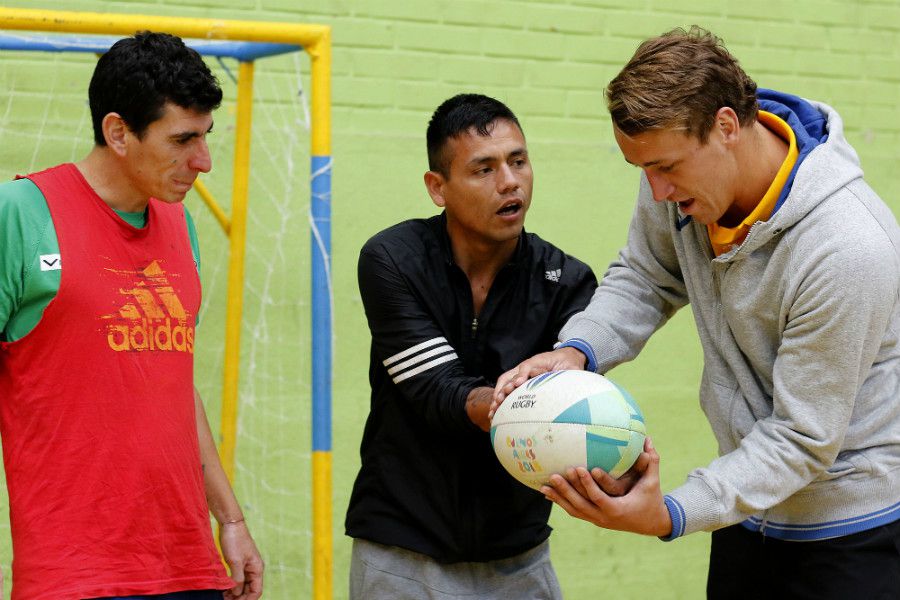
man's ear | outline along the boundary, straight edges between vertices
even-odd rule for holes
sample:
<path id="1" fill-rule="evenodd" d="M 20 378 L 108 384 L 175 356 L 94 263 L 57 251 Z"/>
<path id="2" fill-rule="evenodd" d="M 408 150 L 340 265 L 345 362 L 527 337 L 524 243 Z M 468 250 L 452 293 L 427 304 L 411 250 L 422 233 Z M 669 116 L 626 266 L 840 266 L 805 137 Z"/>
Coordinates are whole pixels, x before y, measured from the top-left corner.
<path id="1" fill-rule="evenodd" d="M 104 117 L 101 124 L 103 135 L 107 145 L 112 151 L 121 156 L 125 155 L 127 147 L 127 136 L 131 133 L 123 118 L 117 113 L 111 112 Z"/>
<path id="2" fill-rule="evenodd" d="M 735 112 L 732 108 L 726 106 L 720 108 L 716 113 L 714 127 L 723 136 L 723 140 L 727 143 L 734 143 L 740 138 L 741 128 L 739 119 Z"/>
<path id="3" fill-rule="evenodd" d="M 432 199 L 433 203 L 437 206 L 443 208 L 445 205 L 445 200 L 443 194 L 443 186 L 445 182 L 444 176 L 438 172 L 432 171 L 427 171 L 424 175 L 424 182 L 427 190 Z"/>

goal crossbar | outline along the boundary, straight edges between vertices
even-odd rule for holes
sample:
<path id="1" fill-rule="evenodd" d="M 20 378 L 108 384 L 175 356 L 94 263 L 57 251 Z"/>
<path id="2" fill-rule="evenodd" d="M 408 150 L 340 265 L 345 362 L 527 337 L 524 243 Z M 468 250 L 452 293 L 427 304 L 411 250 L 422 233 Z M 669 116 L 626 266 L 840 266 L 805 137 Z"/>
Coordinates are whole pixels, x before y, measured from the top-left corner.
<path id="1" fill-rule="evenodd" d="M 120 38 L 115 36 L 62 34 L 54 35 L 25 33 L 15 34 L 0 32 L 0 49 L 15 51 L 75 52 L 104 53 Z M 257 42 L 227 41 L 203 39 L 188 39 L 184 40 L 186 45 L 196 50 L 202 55 L 233 59 L 248 62 L 267 57 L 302 50 L 301 46 L 294 44 L 284 44 Z"/>

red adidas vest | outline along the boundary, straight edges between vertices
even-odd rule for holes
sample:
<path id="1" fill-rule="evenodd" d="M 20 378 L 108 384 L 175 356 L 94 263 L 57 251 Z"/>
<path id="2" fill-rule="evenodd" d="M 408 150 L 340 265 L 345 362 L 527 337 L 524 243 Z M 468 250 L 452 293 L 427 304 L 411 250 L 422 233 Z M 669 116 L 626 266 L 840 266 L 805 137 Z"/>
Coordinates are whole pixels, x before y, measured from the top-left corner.
<path id="1" fill-rule="evenodd" d="M 201 469 L 193 395 L 193 351 L 195 318 L 200 304 L 200 285 L 192 255 L 182 206 L 150 199 L 146 227 L 138 230 L 124 222 L 96 195 L 73 164 L 66 164 L 29 176 L 46 198 L 58 239 L 62 269 L 59 291 L 34 329 L 18 341 L 0 344 L 0 428 L 9 497 L 13 552 L 13 600 L 65 599 L 162 593 L 196 589 L 224 589 L 230 587 L 212 537 Z"/>

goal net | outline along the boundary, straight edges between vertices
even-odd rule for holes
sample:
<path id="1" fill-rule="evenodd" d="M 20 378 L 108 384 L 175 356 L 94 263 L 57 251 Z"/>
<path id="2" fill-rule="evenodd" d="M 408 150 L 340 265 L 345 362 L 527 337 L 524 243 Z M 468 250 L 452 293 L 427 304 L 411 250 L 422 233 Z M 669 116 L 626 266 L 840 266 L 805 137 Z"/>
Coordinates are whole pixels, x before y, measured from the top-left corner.
<path id="1" fill-rule="evenodd" d="M 314 385 L 330 387 L 330 341 L 325 381 L 313 382 L 312 324 L 324 321 L 330 329 L 329 249 L 327 225 L 319 228 L 312 201 L 330 202 L 330 158 L 312 156 L 310 137 L 314 128 L 310 94 L 310 58 L 300 47 L 252 61 L 252 116 L 243 272 L 243 281 L 237 286 L 240 344 L 236 406 L 229 408 L 227 387 L 237 374 L 224 371 L 228 360 L 226 321 L 233 317 L 235 296 L 233 235 L 240 224 L 232 199 L 240 184 L 233 183 L 236 145 L 240 146 L 240 83 L 247 64 L 184 36 L 206 59 L 224 91 L 222 106 L 214 113 L 214 131 L 207 137 L 214 169 L 200 178 L 221 211 L 212 210 L 195 190 L 184 201 L 195 221 L 200 239 L 203 298 L 195 348 L 195 381 L 220 446 L 233 448 L 233 463 L 222 455 L 251 530 L 266 559 L 266 598 L 287 600 L 302 596 L 331 597 L 330 512 L 312 517 L 314 502 L 330 501 L 330 473 L 315 473 L 315 450 L 330 450 L 330 429 L 319 433 L 318 449 L 312 425 L 317 418 L 330 428 L 330 409 L 317 416 L 311 409 Z M 94 140 L 86 92 L 96 59 L 94 45 L 107 46 L 123 35 L 78 37 L 0 30 L 0 173 L 7 179 L 65 162 L 77 162 L 90 151 Z M 316 285 L 324 288 L 327 313 L 311 316 L 311 273 L 317 256 L 326 269 Z M 5 501 L 0 516 L 0 563 L 9 583 L 11 551 Z M 317 189 L 309 164 L 328 175 L 327 188 Z M 55 44 L 65 51 L 35 50 L 42 43 Z M 326 539 L 314 540 L 315 520 L 326 534 Z M 29 49 L 18 49 L 16 40 L 24 40 Z"/>

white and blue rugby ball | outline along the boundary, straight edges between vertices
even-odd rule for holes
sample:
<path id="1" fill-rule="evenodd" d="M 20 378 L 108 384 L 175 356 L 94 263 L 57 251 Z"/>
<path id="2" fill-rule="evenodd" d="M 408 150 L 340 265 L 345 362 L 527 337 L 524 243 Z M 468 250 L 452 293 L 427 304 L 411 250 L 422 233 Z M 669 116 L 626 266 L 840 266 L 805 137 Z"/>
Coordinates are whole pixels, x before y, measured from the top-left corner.
<path id="1" fill-rule="evenodd" d="M 563 473 L 567 467 L 583 466 L 591 469 L 599 467 L 617 479 L 632 466 L 642 451 L 646 432 L 643 416 L 636 403 L 626 391 L 605 377 L 588 371 L 567 370 L 546 373 L 529 380 L 512 392 L 498 408 L 493 418 L 490 432 L 493 448 L 501 464 L 516 480 L 536 490 L 548 482 L 552 473 Z"/>

